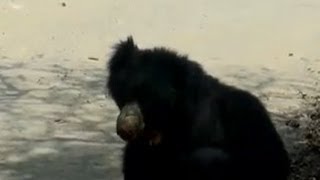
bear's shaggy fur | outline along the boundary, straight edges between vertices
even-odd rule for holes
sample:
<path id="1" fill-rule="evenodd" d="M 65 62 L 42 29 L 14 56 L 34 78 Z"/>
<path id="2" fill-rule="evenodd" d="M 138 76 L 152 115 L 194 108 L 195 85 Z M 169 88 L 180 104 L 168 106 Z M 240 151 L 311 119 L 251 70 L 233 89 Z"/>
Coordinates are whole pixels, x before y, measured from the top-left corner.
<path id="1" fill-rule="evenodd" d="M 115 46 L 115 50 L 108 64 L 109 74 L 107 88 L 120 110 L 128 103 L 138 103 L 145 123 L 145 129 L 155 130 L 161 134 L 162 138 L 161 143 L 155 146 L 150 146 L 146 139 L 142 138 L 127 142 L 124 154 L 123 169 L 125 180 L 185 179 L 214 180 L 232 180 L 236 179 L 253 180 L 286 180 L 289 172 L 289 159 L 286 150 L 280 137 L 276 131 L 264 106 L 255 96 L 248 92 L 222 83 L 217 79 L 206 73 L 198 63 L 191 61 L 188 57 L 162 47 L 150 49 L 139 49 L 130 36 L 126 41 L 122 41 Z"/>

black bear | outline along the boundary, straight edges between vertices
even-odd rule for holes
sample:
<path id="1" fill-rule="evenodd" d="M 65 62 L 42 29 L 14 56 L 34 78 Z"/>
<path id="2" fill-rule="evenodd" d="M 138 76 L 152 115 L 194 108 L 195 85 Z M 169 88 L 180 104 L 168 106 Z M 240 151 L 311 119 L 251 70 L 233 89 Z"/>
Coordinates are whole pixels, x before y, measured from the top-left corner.
<path id="1" fill-rule="evenodd" d="M 213 180 L 286 180 L 289 173 L 289 157 L 283 143 L 262 103 L 255 96 L 248 92 L 222 83 L 217 79 L 206 73 L 199 64 L 191 60 L 186 56 L 164 47 L 158 47 L 151 49 L 139 49 L 130 35 L 127 40 L 117 43 L 113 54 L 107 65 L 109 76 L 107 82 L 107 89 L 120 110 L 120 114 L 117 120 L 117 133 L 127 143 L 124 151 L 123 164 L 124 180 L 164 180 L 168 179 Z"/>

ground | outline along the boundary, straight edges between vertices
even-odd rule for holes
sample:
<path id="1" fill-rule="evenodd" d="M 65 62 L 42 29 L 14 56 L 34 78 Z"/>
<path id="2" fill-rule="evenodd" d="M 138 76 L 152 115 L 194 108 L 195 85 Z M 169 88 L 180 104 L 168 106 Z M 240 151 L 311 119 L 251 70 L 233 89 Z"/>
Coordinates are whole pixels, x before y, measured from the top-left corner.
<path id="1" fill-rule="evenodd" d="M 111 51 L 112 44 L 131 34 L 142 48 L 157 45 L 164 45 L 189 54 L 191 58 L 201 63 L 208 72 L 226 82 L 251 91 L 262 99 L 267 107 L 293 158 L 293 171 L 292 180 L 320 180 L 319 126 L 320 122 L 319 112 L 320 42 L 320 26 L 318 22 L 320 17 L 320 2 L 316 0 L 299 1 L 295 0 L 243 1 L 231 0 L 227 1 L 203 0 L 189 2 L 165 0 L 161 1 L 139 0 L 132 5 L 132 1 L 122 0 L 101 1 L 69 0 L 64 1 L 56 0 L 49 1 L 35 0 L 1 0 L 0 6 L 0 180 L 104 180 L 121 180 L 120 165 L 121 149 L 124 143 L 115 135 L 115 118 L 118 112 L 110 97 L 104 97 L 105 74 L 105 62 Z"/>

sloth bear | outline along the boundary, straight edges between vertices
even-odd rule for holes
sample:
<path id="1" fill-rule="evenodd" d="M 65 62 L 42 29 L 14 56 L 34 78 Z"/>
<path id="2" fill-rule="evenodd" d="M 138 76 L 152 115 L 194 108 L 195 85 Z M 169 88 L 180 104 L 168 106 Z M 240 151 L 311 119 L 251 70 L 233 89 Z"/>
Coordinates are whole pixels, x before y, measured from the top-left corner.
<path id="1" fill-rule="evenodd" d="M 113 54 L 107 64 L 109 74 L 106 87 L 120 111 L 116 124 L 117 133 L 126 143 L 123 158 L 123 172 L 125 180 L 165 180 L 169 179 L 196 180 L 233 180 L 237 179 L 250 180 L 286 180 L 289 173 L 289 157 L 284 145 L 271 120 L 265 108 L 257 97 L 248 92 L 232 86 L 224 84 L 217 79 L 206 73 L 199 64 L 191 60 L 186 56 L 163 47 L 156 47 L 152 49 L 139 49 L 130 35 L 125 41 L 121 41 L 115 45 Z"/>

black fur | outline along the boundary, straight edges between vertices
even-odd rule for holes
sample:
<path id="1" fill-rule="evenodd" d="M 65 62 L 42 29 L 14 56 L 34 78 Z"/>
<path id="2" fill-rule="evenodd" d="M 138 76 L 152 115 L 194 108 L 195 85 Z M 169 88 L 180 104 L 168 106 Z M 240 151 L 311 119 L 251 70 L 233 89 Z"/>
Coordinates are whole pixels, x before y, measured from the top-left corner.
<path id="1" fill-rule="evenodd" d="M 163 136 L 162 144 L 155 146 L 151 146 L 145 141 L 141 139 L 127 144 L 124 156 L 123 168 L 125 180 L 182 179 L 199 179 L 232 180 L 236 179 L 255 180 L 284 180 L 288 177 L 289 161 L 288 156 L 281 139 L 275 129 L 265 108 L 259 100 L 249 92 L 224 84 L 206 73 L 199 64 L 189 60 L 187 56 L 180 55 L 173 51 L 164 48 L 140 49 L 135 45 L 133 40 L 131 36 L 125 41 L 121 42 L 115 46 L 115 51 L 108 64 L 109 76 L 107 87 L 112 97 L 120 109 L 125 105 L 131 102 L 137 102 L 141 109 L 147 128 L 162 132 Z"/>

